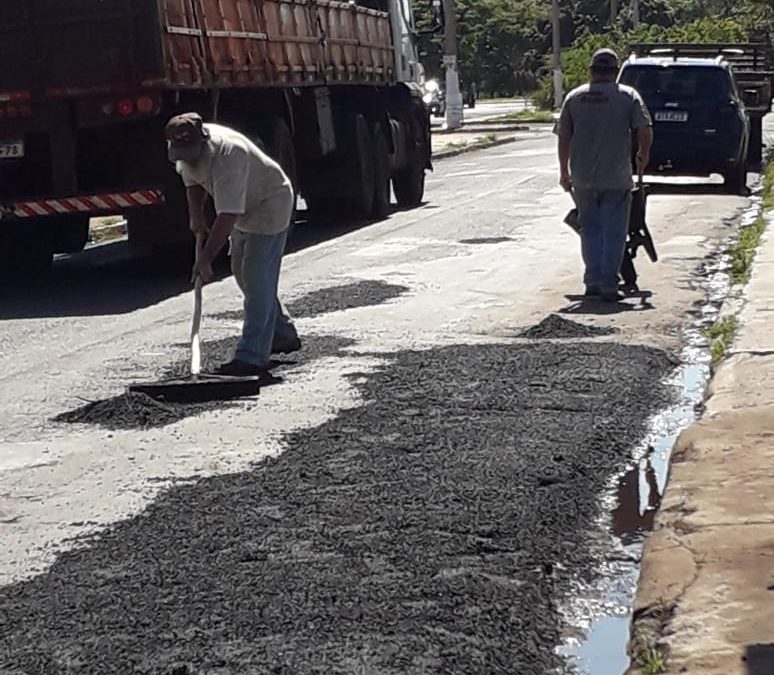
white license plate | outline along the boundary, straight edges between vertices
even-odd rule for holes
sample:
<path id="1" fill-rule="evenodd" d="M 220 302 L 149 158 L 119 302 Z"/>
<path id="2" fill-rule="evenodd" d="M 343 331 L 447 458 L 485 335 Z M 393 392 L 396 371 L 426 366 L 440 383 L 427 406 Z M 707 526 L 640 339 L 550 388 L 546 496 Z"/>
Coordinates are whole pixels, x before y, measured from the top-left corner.
<path id="1" fill-rule="evenodd" d="M 686 122 L 688 119 L 688 113 L 685 111 L 659 111 L 655 113 L 655 121 L 680 122 Z"/>
<path id="2" fill-rule="evenodd" d="M 14 141 L 12 142 L 0 142 L 0 159 L 12 159 L 24 157 L 25 151 L 24 141 Z"/>

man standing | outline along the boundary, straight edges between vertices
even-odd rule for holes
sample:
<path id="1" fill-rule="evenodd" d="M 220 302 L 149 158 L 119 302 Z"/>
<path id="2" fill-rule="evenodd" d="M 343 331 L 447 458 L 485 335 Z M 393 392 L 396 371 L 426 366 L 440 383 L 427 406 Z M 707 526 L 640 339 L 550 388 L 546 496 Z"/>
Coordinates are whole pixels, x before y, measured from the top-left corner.
<path id="1" fill-rule="evenodd" d="M 169 160 L 174 162 L 186 188 L 191 230 L 206 241 L 197 256 L 194 272 L 205 284 L 213 279 L 212 263 L 230 238 L 231 269 L 244 297 L 244 315 L 242 335 L 232 360 L 220 366 L 217 373 L 236 376 L 255 375 L 272 380 L 268 371 L 271 353 L 297 351 L 301 345 L 295 327 L 277 297 L 278 281 L 285 244 L 294 206 L 293 186 L 280 166 L 245 136 L 234 130 L 220 125 L 203 123 L 202 117 L 194 112 L 172 117 L 166 128 Z M 213 199 L 216 216 L 214 222 L 208 222 L 205 208 L 208 194 Z"/>
<path id="2" fill-rule="evenodd" d="M 649 162 L 649 154 L 653 136 L 651 119 L 643 100 L 634 89 L 615 83 L 619 65 L 616 53 L 609 49 L 601 49 L 594 53 L 590 66 L 590 83 L 577 88 L 566 96 L 555 131 L 558 136 L 558 149 L 560 168 L 560 185 L 567 191 L 572 191 L 577 207 L 585 271 L 584 280 L 587 296 L 613 302 L 623 298 L 618 291 L 618 275 L 625 247 L 633 186 L 631 160 L 632 155 L 631 140 L 632 132 L 636 130 L 638 143 L 636 166 L 641 176 Z"/>

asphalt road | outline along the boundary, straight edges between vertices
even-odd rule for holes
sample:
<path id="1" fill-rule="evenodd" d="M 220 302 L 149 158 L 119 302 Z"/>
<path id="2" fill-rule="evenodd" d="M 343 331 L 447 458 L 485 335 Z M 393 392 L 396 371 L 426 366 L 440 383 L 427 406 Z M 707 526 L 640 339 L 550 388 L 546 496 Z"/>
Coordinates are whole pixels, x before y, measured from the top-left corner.
<path id="1" fill-rule="evenodd" d="M 641 283 L 653 296 L 604 307 L 580 302 L 578 240 L 561 222 L 570 201 L 556 186 L 555 143 L 548 131 L 525 132 L 516 143 L 437 162 L 423 207 L 358 227 L 299 223 L 285 263 L 282 284 L 304 340 L 304 349 L 277 369 L 285 379 L 251 401 L 147 413 L 118 398 L 128 383 L 184 373 L 191 296 L 184 275 L 168 273 L 164 264 L 133 260 L 119 244 L 58 262 L 52 278 L 33 285 L 3 286 L 0 321 L 0 673 L 535 673 L 567 671 L 555 650 L 566 634 L 564 609 L 600 576 L 600 548 L 615 552 L 618 539 L 603 527 L 603 494 L 628 465 L 652 414 L 675 394 L 664 382 L 675 364 L 688 314 L 705 297 L 697 270 L 733 228 L 750 199 L 723 195 L 716 185 L 662 188 L 649 202 L 650 223 L 662 257 L 658 265 L 640 261 Z M 239 295 L 232 279 L 205 288 L 205 363 L 227 358 L 239 328 Z"/>

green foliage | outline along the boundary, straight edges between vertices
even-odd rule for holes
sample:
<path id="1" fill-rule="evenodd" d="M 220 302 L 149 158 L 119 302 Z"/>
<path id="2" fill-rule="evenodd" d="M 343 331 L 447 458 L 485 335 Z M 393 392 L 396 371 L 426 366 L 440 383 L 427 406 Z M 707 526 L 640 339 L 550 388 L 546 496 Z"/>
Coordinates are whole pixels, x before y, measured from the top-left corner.
<path id="1" fill-rule="evenodd" d="M 631 42 L 665 40 L 700 41 L 746 40 L 751 29 L 766 36 L 774 23 L 774 0 L 649 0 L 641 5 L 641 27 L 632 32 L 628 3 L 618 1 L 620 10 L 614 26 L 610 25 L 610 0 L 560 0 L 560 29 L 564 64 L 567 70 L 565 85 L 570 88 L 585 81 L 589 57 L 597 46 L 613 46 L 625 57 Z M 476 82 L 480 94 L 485 97 L 527 94 L 537 90 L 537 100 L 548 105 L 552 98 L 550 76 L 551 28 L 549 17 L 550 3 L 545 0 L 456 0 L 458 25 L 460 72 L 463 83 Z M 435 32 L 430 8 L 432 0 L 417 0 L 413 3 L 419 31 L 420 54 L 429 77 L 442 76 L 442 32 Z"/>
<path id="2" fill-rule="evenodd" d="M 738 319 L 734 316 L 728 316 L 713 324 L 711 327 L 704 331 L 704 335 L 710 340 L 710 351 L 712 364 L 715 365 L 722 360 L 731 346 L 738 327 Z"/>
<path id="3" fill-rule="evenodd" d="M 762 215 L 750 225 L 741 229 L 738 238 L 729 248 L 727 252 L 730 258 L 729 275 L 733 284 L 745 284 L 749 279 L 754 258 L 767 224 Z M 764 211 L 771 211 L 774 207 L 774 163 L 769 163 L 764 174 L 762 197 L 762 206 Z"/>
<path id="4" fill-rule="evenodd" d="M 649 649 L 638 656 L 636 663 L 642 670 L 644 675 L 657 675 L 666 671 L 665 657 L 656 649 Z"/>

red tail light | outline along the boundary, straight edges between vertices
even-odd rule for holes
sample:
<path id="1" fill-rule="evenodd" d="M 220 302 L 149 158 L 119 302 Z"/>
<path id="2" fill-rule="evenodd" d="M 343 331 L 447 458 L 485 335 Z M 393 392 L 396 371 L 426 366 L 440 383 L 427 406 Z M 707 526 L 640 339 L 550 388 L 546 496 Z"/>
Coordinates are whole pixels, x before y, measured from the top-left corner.
<path id="1" fill-rule="evenodd" d="M 131 99 L 126 98 L 118 101 L 116 108 L 119 115 L 123 117 L 128 117 L 135 113 L 135 102 Z"/>

